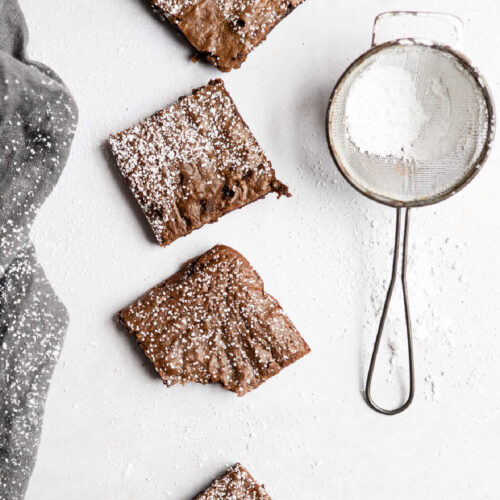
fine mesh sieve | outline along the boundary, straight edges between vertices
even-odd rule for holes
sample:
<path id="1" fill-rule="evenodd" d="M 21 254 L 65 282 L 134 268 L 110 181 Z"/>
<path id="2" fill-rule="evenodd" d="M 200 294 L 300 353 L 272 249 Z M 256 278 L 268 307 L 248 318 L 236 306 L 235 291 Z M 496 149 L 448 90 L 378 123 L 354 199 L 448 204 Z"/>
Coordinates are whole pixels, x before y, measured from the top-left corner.
<path id="1" fill-rule="evenodd" d="M 332 96 L 328 117 L 329 139 L 335 159 L 342 172 L 354 186 L 364 194 L 389 205 L 409 207 L 425 205 L 439 201 L 451 195 L 468 181 L 483 161 L 491 133 L 492 111 L 488 105 L 489 95 L 482 80 L 464 58 L 447 48 L 415 40 L 405 39 L 377 46 L 355 62 L 342 77 Z"/>
<path id="2" fill-rule="evenodd" d="M 377 201 L 397 208 L 396 233 L 392 275 L 375 343 L 367 379 L 365 394 L 369 405 L 377 411 L 390 415 L 401 412 L 411 404 L 414 392 L 413 350 L 406 278 L 406 267 L 410 208 L 439 202 L 457 192 L 472 179 L 486 160 L 494 136 L 494 112 L 491 96 L 483 79 L 466 58 L 449 47 L 425 40 L 405 38 L 387 42 L 374 47 L 355 61 L 339 80 L 331 96 L 327 114 L 327 134 L 331 152 L 340 171 L 350 184 L 363 194 Z M 403 255 L 401 270 L 408 345 L 410 379 L 409 397 L 403 405 L 393 410 L 385 410 L 373 402 L 371 395 L 371 382 L 384 325 L 399 267 L 399 251 L 403 218 L 404 222 Z"/>

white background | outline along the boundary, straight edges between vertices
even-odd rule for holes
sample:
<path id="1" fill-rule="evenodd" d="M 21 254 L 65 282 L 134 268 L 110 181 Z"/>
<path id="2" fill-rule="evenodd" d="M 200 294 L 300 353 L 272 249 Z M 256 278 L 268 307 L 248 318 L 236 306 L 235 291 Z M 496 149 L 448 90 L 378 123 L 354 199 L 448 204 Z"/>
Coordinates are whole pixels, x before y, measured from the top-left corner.
<path id="1" fill-rule="evenodd" d="M 38 461 L 27 495 L 28 500 L 105 499 L 190 499 L 227 466 L 240 460 L 267 488 L 273 500 L 374 499 L 499 499 L 497 475 L 500 456 L 500 400 L 499 271 L 500 233 L 498 218 L 500 179 L 498 147 L 473 184 L 443 204 L 413 211 L 409 279 L 415 335 L 417 393 L 413 406 L 401 416 L 385 417 L 372 412 L 364 403 L 361 391 L 390 268 L 394 211 L 362 197 L 343 181 L 331 161 L 324 136 L 324 116 L 331 88 L 348 64 L 369 47 L 373 19 L 379 12 L 395 9 L 430 9 L 457 13 L 465 23 L 465 52 L 482 71 L 498 98 L 500 79 L 499 0 L 308 0 L 280 24 L 239 70 L 223 75 L 210 66 L 190 62 L 191 48 L 170 28 L 153 17 L 145 0 L 21 0 L 31 33 L 30 56 L 53 67 L 71 88 L 80 108 L 80 123 L 69 161 L 59 184 L 38 217 L 33 233 L 41 264 L 71 314 L 71 323 L 49 395 Z M 312 353 L 241 399 L 217 386 L 164 387 L 132 340 L 115 323 L 114 314 L 154 284 L 176 271 L 181 263 L 218 243 L 232 245 L 249 259 L 312 348 Z M 153 242 L 148 227 L 103 147 L 106 136 L 132 124 L 217 76 L 223 77 L 242 114 L 274 164 L 279 178 L 289 185 L 294 197 L 277 201 L 274 195 L 233 213 L 163 249 Z M 405 361 L 399 301 L 392 307 L 387 340 L 376 393 L 387 406 L 400 403 L 404 391 Z"/>

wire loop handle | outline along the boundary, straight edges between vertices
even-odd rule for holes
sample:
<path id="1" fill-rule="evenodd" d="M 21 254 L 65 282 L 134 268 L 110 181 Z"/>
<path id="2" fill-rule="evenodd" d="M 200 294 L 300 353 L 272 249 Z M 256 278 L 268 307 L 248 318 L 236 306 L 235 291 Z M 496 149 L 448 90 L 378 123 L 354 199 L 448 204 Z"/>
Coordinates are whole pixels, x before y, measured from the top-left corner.
<path id="1" fill-rule="evenodd" d="M 407 409 L 413 401 L 415 389 L 414 372 L 414 365 L 412 333 L 406 276 L 408 246 L 409 224 L 410 209 L 406 207 L 405 212 L 403 246 L 403 251 L 401 277 L 404 301 L 406 330 L 407 334 L 408 355 L 409 367 L 409 394 L 406 402 L 399 407 L 392 410 L 383 409 L 374 402 L 371 395 L 371 386 L 380 344 L 383 335 L 385 323 L 397 277 L 400 251 L 401 217 L 402 208 L 397 208 L 395 243 L 391 281 L 388 289 L 376 339 L 374 345 L 366 382 L 365 393 L 366 400 L 369 406 L 376 411 L 385 415 L 395 415 Z"/>

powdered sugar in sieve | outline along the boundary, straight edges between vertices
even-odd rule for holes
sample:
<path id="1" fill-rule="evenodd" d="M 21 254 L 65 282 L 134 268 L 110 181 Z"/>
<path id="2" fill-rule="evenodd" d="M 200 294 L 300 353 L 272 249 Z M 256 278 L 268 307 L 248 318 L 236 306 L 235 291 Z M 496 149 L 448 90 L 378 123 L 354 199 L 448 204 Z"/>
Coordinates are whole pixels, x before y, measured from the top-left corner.
<path id="1" fill-rule="evenodd" d="M 332 97 L 329 118 L 329 133 L 335 157 L 342 171 L 356 187 L 366 194 L 371 193 L 378 201 L 407 206 L 426 204 L 451 194 L 476 168 L 488 139 L 490 116 L 484 90 L 467 64 L 455 53 L 422 43 L 400 41 L 381 50 L 377 47 L 352 66 L 345 74 Z"/>
<path id="2" fill-rule="evenodd" d="M 391 156 L 407 160 L 413 159 L 411 146 L 418 137 L 422 128 L 428 119 L 424 109 L 417 96 L 417 88 L 411 74 L 406 69 L 391 65 L 371 64 L 352 84 L 346 104 L 345 110 L 347 130 L 350 141 L 363 153 L 380 156 Z"/>

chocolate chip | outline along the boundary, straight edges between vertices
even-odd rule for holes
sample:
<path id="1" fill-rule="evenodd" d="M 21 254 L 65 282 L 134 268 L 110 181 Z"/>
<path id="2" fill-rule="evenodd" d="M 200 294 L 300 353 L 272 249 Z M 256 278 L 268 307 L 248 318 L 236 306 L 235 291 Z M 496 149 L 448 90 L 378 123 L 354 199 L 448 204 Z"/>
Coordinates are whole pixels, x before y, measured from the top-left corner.
<path id="1" fill-rule="evenodd" d="M 235 195 L 235 191 L 231 189 L 226 185 L 224 185 L 222 189 L 222 194 L 227 197 L 231 198 Z"/>

